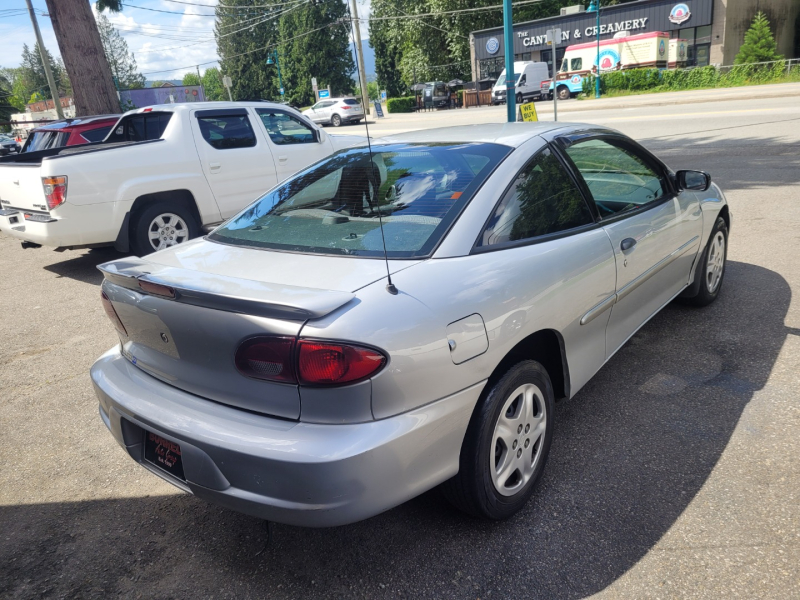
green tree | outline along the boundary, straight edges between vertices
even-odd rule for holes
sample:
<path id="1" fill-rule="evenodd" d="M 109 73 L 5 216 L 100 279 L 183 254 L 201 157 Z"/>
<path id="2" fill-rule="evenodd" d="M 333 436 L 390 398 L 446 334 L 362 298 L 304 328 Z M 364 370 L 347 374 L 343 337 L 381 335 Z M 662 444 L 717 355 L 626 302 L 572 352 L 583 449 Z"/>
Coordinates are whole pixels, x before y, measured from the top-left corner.
<path id="1" fill-rule="evenodd" d="M 255 100 L 275 97 L 278 92 L 277 77 L 273 77 L 275 67 L 267 67 L 266 62 L 268 52 L 278 41 L 278 21 L 284 5 L 279 3 L 269 4 L 263 1 L 245 0 L 226 0 L 225 4 L 218 4 L 215 10 L 216 17 L 215 32 L 221 72 L 232 79 L 231 91 L 234 100 Z"/>
<path id="2" fill-rule="evenodd" d="M 341 1 L 316 0 L 289 11 L 281 17 L 279 27 L 281 42 L 279 49 L 280 63 L 287 101 L 303 106 L 309 106 L 314 100 L 311 78 L 316 77 L 320 87 L 329 86 L 333 95 L 350 93 L 353 86 L 351 78 L 355 68 L 349 41 L 350 28 L 346 3 Z M 273 82 L 277 84 L 277 70 L 270 66 Z"/>
<path id="3" fill-rule="evenodd" d="M 197 86 L 201 85 L 201 78 L 195 73 L 189 72 L 184 75 L 182 79 L 182 84 L 185 86 Z"/>
<path id="4" fill-rule="evenodd" d="M 114 78 L 120 90 L 144 88 L 145 78 L 138 70 L 134 55 L 130 52 L 127 43 L 110 21 L 104 14 L 99 13 L 96 19 L 102 45 Z"/>
<path id="5" fill-rule="evenodd" d="M 777 46 L 771 31 L 769 22 L 765 14 L 760 10 L 755 16 L 751 25 L 746 33 L 744 42 L 734 60 L 735 65 L 742 64 L 782 60 L 783 56 L 777 53 Z"/>
<path id="6" fill-rule="evenodd" d="M 0 121 L 9 121 L 12 114 L 17 113 L 18 109 L 12 102 L 13 97 L 12 83 L 6 75 L 7 68 L 0 70 Z M 11 127 L 3 125 L 5 126 L 0 126 L 0 130 L 5 131 L 9 131 Z"/>
<path id="7" fill-rule="evenodd" d="M 14 80 L 14 93 L 27 102 L 32 95 L 37 92 L 45 99 L 51 99 L 52 95 L 47 80 L 38 44 L 37 42 L 32 50 L 24 43 L 22 52 L 21 63 Z M 71 89 L 64 67 L 54 59 L 50 52 L 46 51 L 45 53 L 54 78 L 59 95 L 66 96 Z"/>
<path id="8" fill-rule="evenodd" d="M 211 67 L 213 68 L 206 69 L 202 77 L 202 83 L 204 90 L 205 96 L 207 100 L 218 101 L 227 100 L 227 94 L 222 83 L 222 76 L 220 72 L 216 67 Z"/>

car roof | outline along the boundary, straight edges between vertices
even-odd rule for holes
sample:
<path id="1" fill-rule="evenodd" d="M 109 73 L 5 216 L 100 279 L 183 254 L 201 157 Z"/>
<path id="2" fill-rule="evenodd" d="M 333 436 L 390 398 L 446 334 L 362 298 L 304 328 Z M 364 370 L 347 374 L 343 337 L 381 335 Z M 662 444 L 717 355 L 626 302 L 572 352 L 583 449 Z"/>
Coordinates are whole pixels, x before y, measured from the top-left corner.
<path id="1" fill-rule="evenodd" d="M 120 116 L 119 114 L 108 114 L 104 115 L 97 115 L 65 119 L 49 123 L 35 128 L 31 131 L 52 130 L 67 130 L 91 124 L 98 121 L 108 120 L 116 122 Z"/>
<path id="2" fill-rule="evenodd" d="M 204 102 L 189 102 L 169 104 L 154 105 L 138 108 L 125 113 L 127 115 L 140 113 L 161 111 L 180 112 L 197 109 L 206 110 L 221 110 L 233 108 L 253 107 L 254 108 L 266 108 L 287 109 L 299 112 L 294 108 L 288 105 L 274 102 L 260 101 L 206 101 Z"/>
<path id="3" fill-rule="evenodd" d="M 534 137 L 560 130 L 565 133 L 576 130 L 590 128 L 594 130 L 605 129 L 597 126 L 578 123 L 546 122 L 519 122 L 499 124 L 488 124 L 466 125 L 414 131 L 400 134 L 396 134 L 376 139 L 372 145 L 387 143 L 439 143 L 443 142 L 478 143 L 494 143 L 517 147 Z"/>

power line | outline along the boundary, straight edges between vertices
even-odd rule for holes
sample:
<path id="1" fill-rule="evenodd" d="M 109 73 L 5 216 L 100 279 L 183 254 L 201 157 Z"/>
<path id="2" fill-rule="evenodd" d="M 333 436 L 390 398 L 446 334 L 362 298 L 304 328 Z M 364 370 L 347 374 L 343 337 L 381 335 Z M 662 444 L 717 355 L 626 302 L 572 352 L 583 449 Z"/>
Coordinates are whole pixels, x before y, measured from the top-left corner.
<path id="1" fill-rule="evenodd" d="M 440 16 L 454 14 L 475 12 L 491 10 L 503 9 L 504 5 L 500 4 L 490 6 L 451 10 L 434 12 L 405 14 L 401 16 L 389 16 L 377 17 L 373 16 L 360 18 L 358 19 L 362 21 L 369 21 L 392 20 L 412 18 L 417 18 L 433 16 Z M 543 2 L 545 0 L 525 0 L 518 2 L 512 2 L 513 7 Z"/>

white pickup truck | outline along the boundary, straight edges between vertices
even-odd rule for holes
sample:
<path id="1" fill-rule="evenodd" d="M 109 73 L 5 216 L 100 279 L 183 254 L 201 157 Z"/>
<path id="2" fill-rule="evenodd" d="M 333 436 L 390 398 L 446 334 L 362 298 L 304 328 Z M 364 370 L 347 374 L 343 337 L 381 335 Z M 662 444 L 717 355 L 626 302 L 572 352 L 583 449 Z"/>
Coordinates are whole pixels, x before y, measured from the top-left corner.
<path id="1" fill-rule="evenodd" d="M 297 111 L 283 105 L 261 102 L 212 102 L 204 103 L 158 105 L 125 113 L 104 141 L 93 144 L 41 151 L 0 158 L 0 232 L 21 239 L 23 247 L 51 246 L 59 250 L 114 245 L 119 251 L 142 255 L 188 240 L 217 223 L 226 220 L 282 180 L 338 150 L 366 140 L 362 136 L 329 135 Z"/>

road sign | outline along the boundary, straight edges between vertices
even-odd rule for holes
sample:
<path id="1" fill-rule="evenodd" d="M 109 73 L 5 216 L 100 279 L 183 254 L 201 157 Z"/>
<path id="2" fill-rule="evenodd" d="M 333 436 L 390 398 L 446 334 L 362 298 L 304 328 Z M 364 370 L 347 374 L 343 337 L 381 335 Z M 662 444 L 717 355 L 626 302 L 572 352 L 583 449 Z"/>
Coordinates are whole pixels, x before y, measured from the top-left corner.
<path id="1" fill-rule="evenodd" d="M 387 101 L 387 92 L 386 90 L 382 90 L 380 96 L 381 94 L 381 102 L 385 102 L 384 103 Z"/>
<path id="2" fill-rule="evenodd" d="M 316 77 L 312 77 L 311 79 L 312 87 L 315 91 L 317 89 L 318 85 L 318 83 Z"/>
<path id="3" fill-rule="evenodd" d="M 528 102 L 530 103 L 523 104 L 519 106 L 519 112 L 517 120 L 527 122 L 533 122 L 538 121 L 538 117 L 535 106 L 534 102 Z"/>
<path id="4" fill-rule="evenodd" d="M 330 91 L 326 89 L 321 89 L 323 90 L 319 90 L 319 98 L 321 99 L 330 97 Z"/>
<path id="5" fill-rule="evenodd" d="M 562 36 L 562 32 L 560 28 L 557 28 L 546 31 L 546 41 L 547 45 L 556 46 L 560 44 Z"/>
<path id="6" fill-rule="evenodd" d="M 230 76 L 225 75 L 227 76 L 223 76 L 223 85 L 228 88 L 231 87 L 232 83 Z"/>

